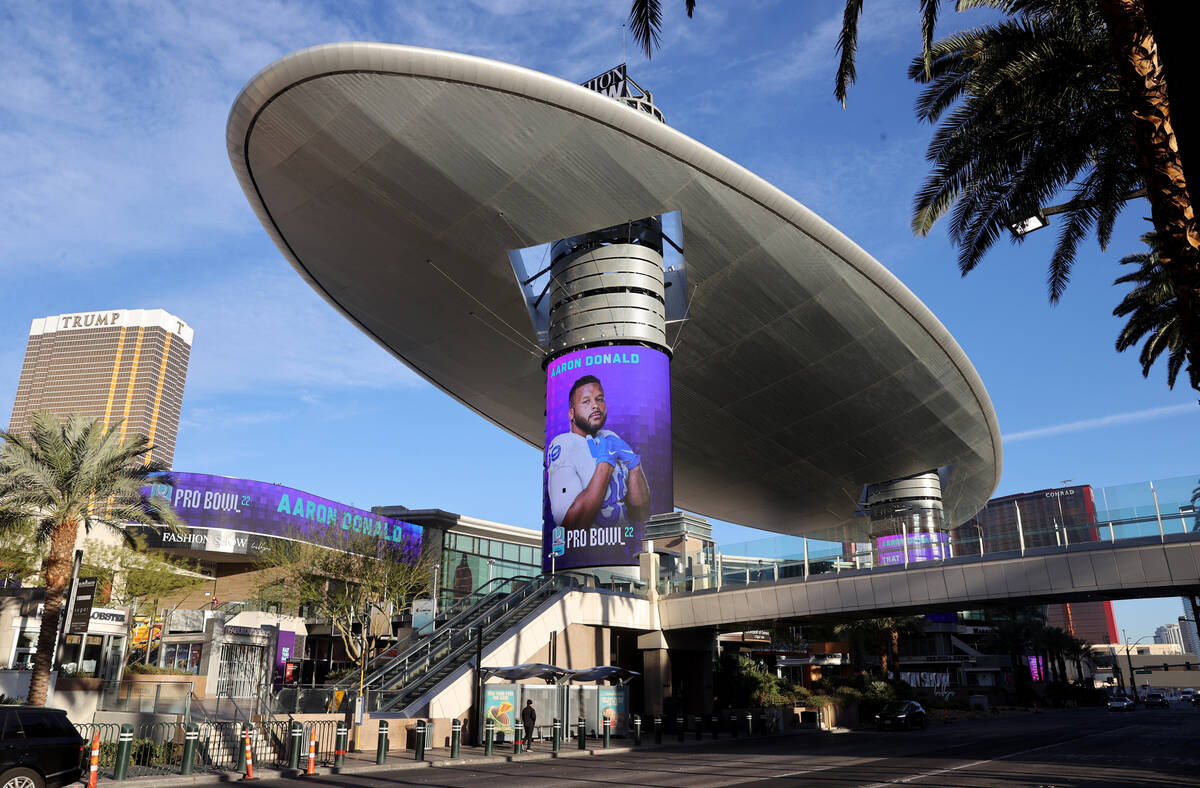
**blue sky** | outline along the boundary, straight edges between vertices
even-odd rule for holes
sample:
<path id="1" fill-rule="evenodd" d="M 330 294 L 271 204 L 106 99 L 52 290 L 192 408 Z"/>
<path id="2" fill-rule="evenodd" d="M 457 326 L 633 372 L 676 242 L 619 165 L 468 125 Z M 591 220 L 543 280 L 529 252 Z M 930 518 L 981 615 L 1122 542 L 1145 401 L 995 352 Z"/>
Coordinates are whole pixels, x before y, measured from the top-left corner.
<path id="1" fill-rule="evenodd" d="M 915 0 L 869 3 L 860 37 L 859 80 L 844 111 L 831 95 L 841 0 L 700 2 L 693 20 L 683 17 L 683 1 L 665 0 L 666 28 L 661 51 L 649 62 L 621 40 L 627 0 L 570 3 L 557 0 L 376 3 L 243 2 L 178 4 L 155 0 L 106 4 L 8 2 L 1 8 L 0 163 L 0 406 L 10 409 L 31 318 L 105 308 L 166 308 L 196 328 L 175 464 L 178 469 L 278 482 L 358 506 L 386 504 L 439 508 L 536 528 L 540 519 L 540 454 L 468 411 L 403 367 L 333 312 L 290 268 L 262 230 L 241 193 L 224 152 L 226 113 L 241 87 L 262 67 L 297 48 L 340 40 L 374 40 L 462 51 L 526 66 L 579 82 L 627 59 L 631 76 L 652 92 L 674 126 L 775 184 L 842 230 L 902 279 L 948 327 L 974 363 L 990 393 L 1005 437 L 1004 472 L 997 495 L 1072 483 L 1104 485 L 1200 473 L 1194 450 L 1200 423 L 1195 391 L 1167 389 L 1161 369 L 1144 381 L 1134 354 L 1115 353 L 1118 258 L 1139 250 L 1148 206 L 1130 202 L 1107 253 L 1085 244 L 1062 304 L 1048 306 L 1044 279 L 1054 229 L 1034 233 L 1020 248 L 1002 241 L 975 272 L 961 279 L 941 226 L 928 238 L 915 238 L 909 228 L 911 197 L 927 171 L 923 155 L 932 130 L 912 119 L 917 88 L 903 74 L 920 43 Z M 1118 622 L 1135 638 L 1180 615 L 1176 600 L 1118 604 Z M 939 34 L 984 21 L 983 16 L 945 12 Z M 721 525 L 718 538 L 738 542 L 755 534 Z"/>

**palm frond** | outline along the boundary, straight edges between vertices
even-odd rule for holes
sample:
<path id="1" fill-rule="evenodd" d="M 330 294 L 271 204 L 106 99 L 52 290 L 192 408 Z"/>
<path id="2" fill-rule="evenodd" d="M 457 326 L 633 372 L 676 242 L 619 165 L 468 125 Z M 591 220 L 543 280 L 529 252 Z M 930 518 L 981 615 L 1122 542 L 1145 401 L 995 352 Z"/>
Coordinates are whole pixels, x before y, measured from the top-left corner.
<path id="1" fill-rule="evenodd" d="M 642 50 L 647 59 L 652 58 L 654 50 L 659 46 L 662 20 L 661 0 L 632 0 L 629 17 L 629 26 L 635 42 Z M 695 1 L 689 3 L 688 12 L 690 18 Z"/>
<path id="2" fill-rule="evenodd" d="M 844 9 L 842 26 L 835 49 L 839 56 L 839 63 L 835 78 L 835 96 L 845 109 L 848 87 L 856 81 L 856 57 L 859 20 L 863 11 L 863 0 L 847 0 Z"/>

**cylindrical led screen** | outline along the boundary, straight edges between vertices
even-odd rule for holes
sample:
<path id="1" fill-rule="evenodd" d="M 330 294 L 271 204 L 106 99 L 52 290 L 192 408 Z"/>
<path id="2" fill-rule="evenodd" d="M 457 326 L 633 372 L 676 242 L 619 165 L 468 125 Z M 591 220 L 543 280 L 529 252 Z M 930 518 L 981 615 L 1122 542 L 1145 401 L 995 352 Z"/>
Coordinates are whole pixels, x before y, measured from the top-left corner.
<path id="1" fill-rule="evenodd" d="M 673 481 L 671 432 L 669 358 L 664 352 L 643 346 L 608 346 L 575 351 L 558 357 L 547 367 L 546 439 L 544 459 L 543 560 L 545 570 L 603 566 L 636 565 L 649 515 L 673 511 Z"/>

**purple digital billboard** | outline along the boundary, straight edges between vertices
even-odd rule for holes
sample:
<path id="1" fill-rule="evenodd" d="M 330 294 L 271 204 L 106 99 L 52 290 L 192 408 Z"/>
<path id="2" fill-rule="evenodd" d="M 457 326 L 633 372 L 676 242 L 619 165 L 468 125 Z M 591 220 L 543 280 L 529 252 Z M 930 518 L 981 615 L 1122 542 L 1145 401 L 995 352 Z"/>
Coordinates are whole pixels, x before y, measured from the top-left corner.
<path id="1" fill-rule="evenodd" d="M 907 559 L 908 563 L 942 559 L 950 556 L 948 541 L 948 534 L 940 532 L 918 532 L 908 534 Z M 876 565 L 882 566 L 904 564 L 906 560 L 905 553 L 905 540 L 902 534 L 876 537 Z"/>
<path id="2" fill-rule="evenodd" d="M 653 514 L 674 511 L 671 432 L 669 357 L 661 351 L 643 346 L 608 346 L 575 351 L 554 359 L 547 367 L 546 428 L 543 497 L 543 564 L 545 570 L 602 566 L 635 565 L 643 543 L 645 521 Z"/>
<path id="3" fill-rule="evenodd" d="M 323 544 L 340 534 L 373 537 L 393 555 L 405 560 L 415 560 L 422 548 L 423 530 L 420 526 L 386 517 L 291 488 L 256 481 L 205 474 L 172 472 L 161 482 L 142 489 L 144 494 L 167 500 L 187 526 L 179 531 L 138 529 L 151 546 L 245 554 L 254 554 L 267 549 L 270 537 L 308 538 Z"/>

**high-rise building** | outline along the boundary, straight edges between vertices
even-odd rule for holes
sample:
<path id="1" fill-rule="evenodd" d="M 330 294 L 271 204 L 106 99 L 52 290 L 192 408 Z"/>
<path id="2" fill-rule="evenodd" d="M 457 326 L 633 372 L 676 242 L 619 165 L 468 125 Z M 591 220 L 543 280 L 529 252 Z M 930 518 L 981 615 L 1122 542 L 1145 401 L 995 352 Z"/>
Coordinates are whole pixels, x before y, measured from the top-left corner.
<path id="1" fill-rule="evenodd" d="M 1178 620 L 1182 641 L 1183 649 L 1186 653 L 1195 654 L 1200 654 L 1200 631 L 1198 627 L 1196 612 L 1196 607 L 1192 604 L 1193 600 L 1191 597 L 1181 597 L 1184 613 Z"/>
<path id="2" fill-rule="evenodd" d="M 145 434 L 153 448 L 147 459 L 172 464 L 193 332 L 186 323 L 163 310 L 114 310 L 59 315 L 33 319 L 9 427 L 14 434 L 27 434 L 33 413 L 44 410 L 63 417 L 73 413 L 104 420 L 105 425 L 121 423 L 123 435 Z"/>
<path id="3" fill-rule="evenodd" d="M 1088 485 L 1077 485 L 993 498 L 973 519 L 953 530 L 955 542 L 965 545 L 978 538 L 984 553 L 1100 541 L 1100 535 L 1092 488 Z M 1095 645 L 1118 642 L 1115 618 L 1110 600 L 1050 604 L 1046 608 L 1047 625 L 1061 628 L 1076 637 Z"/>
<path id="4" fill-rule="evenodd" d="M 1181 651 L 1185 651 L 1180 628 L 1178 624 L 1170 624 L 1157 627 L 1153 639 L 1156 644 L 1170 644 L 1179 646 Z"/>

